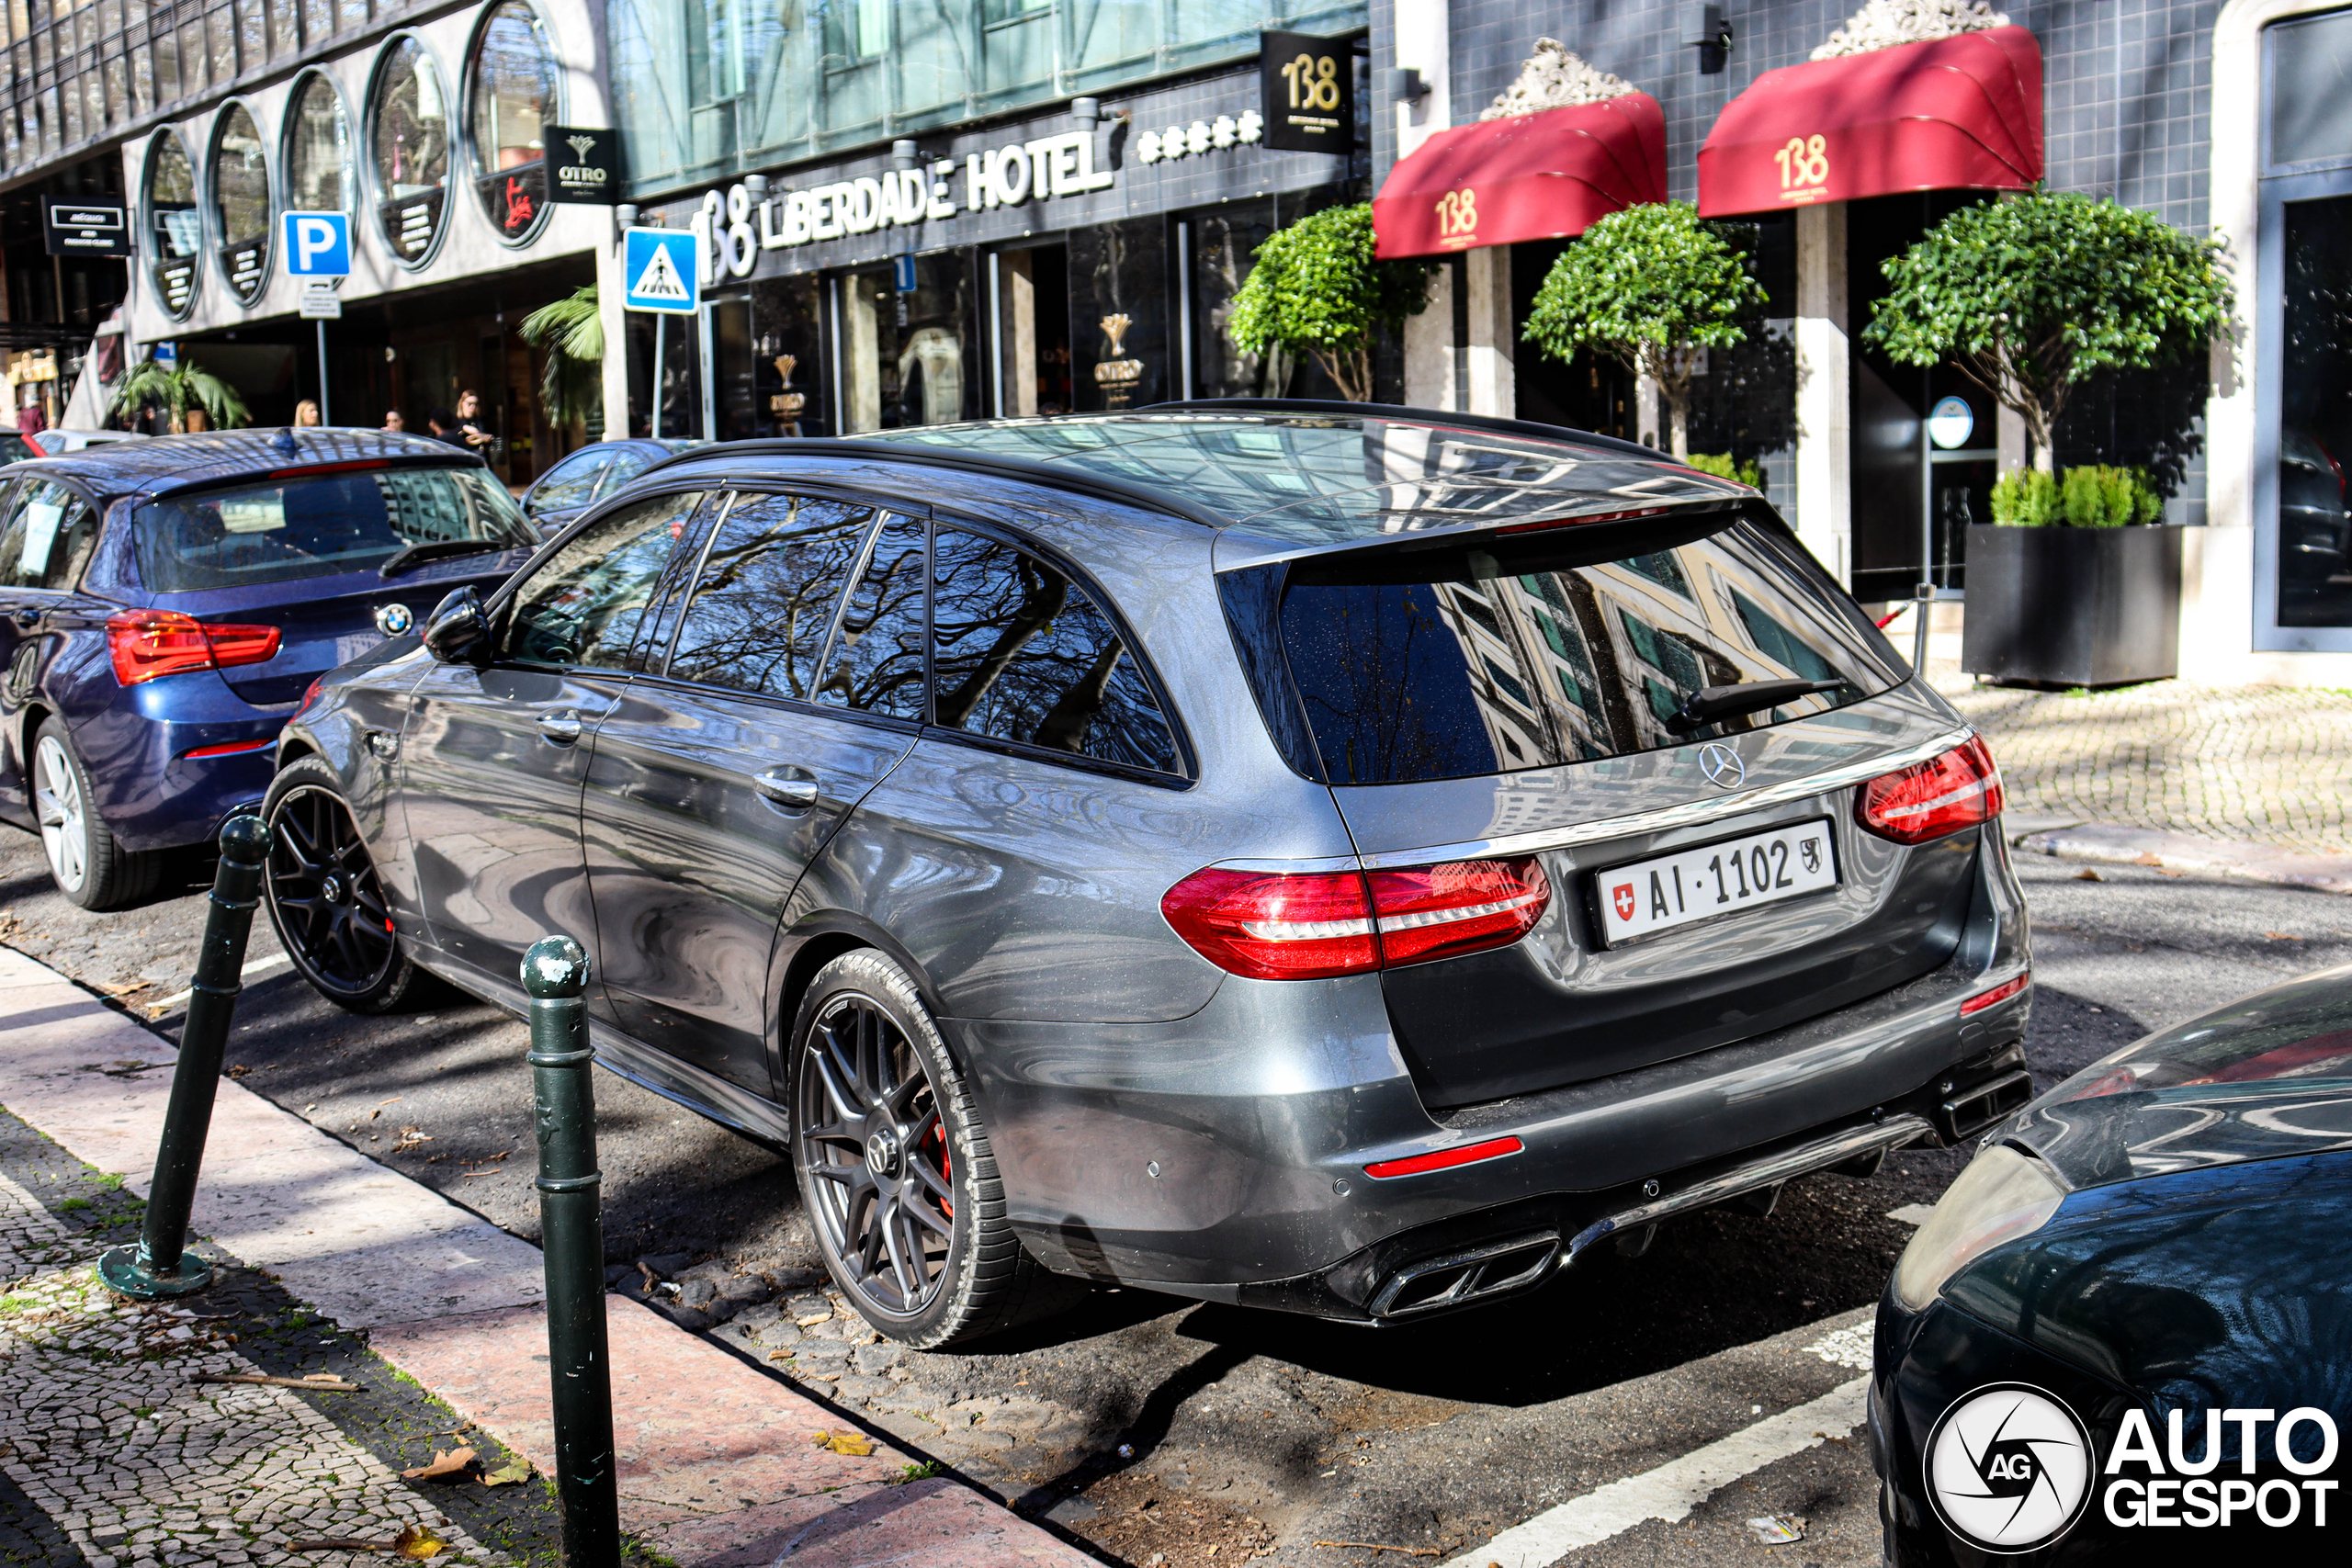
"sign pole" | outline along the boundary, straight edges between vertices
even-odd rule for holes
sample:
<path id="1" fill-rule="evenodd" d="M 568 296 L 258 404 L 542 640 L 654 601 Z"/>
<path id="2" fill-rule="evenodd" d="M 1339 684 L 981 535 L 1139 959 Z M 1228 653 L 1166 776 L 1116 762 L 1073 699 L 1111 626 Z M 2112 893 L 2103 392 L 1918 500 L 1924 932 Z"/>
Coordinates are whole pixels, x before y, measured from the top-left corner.
<path id="1" fill-rule="evenodd" d="M 320 420 L 322 426 L 332 425 L 329 399 L 327 351 L 323 318 L 315 321 L 320 380 L 319 394 Z"/>
<path id="2" fill-rule="evenodd" d="M 666 332 L 666 315 L 657 313 L 653 323 L 655 333 L 649 433 L 650 439 L 660 439 L 662 399 L 663 353 Z"/>

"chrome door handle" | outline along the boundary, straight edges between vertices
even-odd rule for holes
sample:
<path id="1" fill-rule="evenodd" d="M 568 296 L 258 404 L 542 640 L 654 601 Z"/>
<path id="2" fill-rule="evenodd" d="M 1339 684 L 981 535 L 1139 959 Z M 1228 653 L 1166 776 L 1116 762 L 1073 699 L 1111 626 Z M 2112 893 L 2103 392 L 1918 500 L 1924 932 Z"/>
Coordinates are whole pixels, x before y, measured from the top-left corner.
<path id="1" fill-rule="evenodd" d="M 570 745 L 577 741 L 582 731 L 582 721 L 575 712 L 566 709 L 543 714 L 537 720 L 537 727 L 544 739 L 556 745 Z"/>
<path id="2" fill-rule="evenodd" d="M 789 810 L 805 810 L 814 806 L 820 798 L 820 785 L 813 777 L 805 776 L 805 770 L 778 767 L 766 770 L 752 777 L 753 787 L 768 801 Z"/>

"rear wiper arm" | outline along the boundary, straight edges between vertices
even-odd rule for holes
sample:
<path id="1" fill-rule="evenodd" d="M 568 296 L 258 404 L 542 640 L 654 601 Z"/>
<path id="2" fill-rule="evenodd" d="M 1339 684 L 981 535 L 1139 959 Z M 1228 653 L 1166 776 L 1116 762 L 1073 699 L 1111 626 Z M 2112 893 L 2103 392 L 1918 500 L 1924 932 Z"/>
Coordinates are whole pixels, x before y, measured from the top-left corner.
<path id="1" fill-rule="evenodd" d="M 1804 696 L 1845 689 L 1853 683 L 1844 680 L 1821 681 L 1781 680 L 1701 688 L 1674 714 L 1664 721 L 1667 728 L 1677 733 L 1688 733 L 1726 718 L 1775 707 Z"/>
<path id="2" fill-rule="evenodd" d="M 518 547 L 492 539 L 477 540 L 440 540 L 422 541 L 406 545 L 381 563 L 378 570 L 380 578 L 389 579 L 413 568 L 434 560 L 474 554 L 501 552 Z"/>

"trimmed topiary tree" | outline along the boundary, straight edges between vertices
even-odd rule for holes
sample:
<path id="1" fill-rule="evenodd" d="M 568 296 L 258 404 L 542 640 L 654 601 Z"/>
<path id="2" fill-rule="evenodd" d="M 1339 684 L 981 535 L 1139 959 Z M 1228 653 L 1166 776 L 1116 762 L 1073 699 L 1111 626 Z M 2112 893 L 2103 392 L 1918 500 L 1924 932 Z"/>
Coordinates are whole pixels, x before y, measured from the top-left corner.
<path id="1" fill-rule="evenodd" d="M 1540 288 L 1522 336 L 1548 355 L 1565 361 L 1587 347 L 1655 380 L 1668 405 L 1670 450 L 1677 460 L 1687 460 L 1690 383 L 1697 350 L 1736 347 L 1747 335 L 1736 318 L 1767 301 L 1741 254 L 1689 203 L 1670 202 L 1633 206 L 1601 219 L 1565 250 Z"/>
<path id="2" fill-rule="evenodd" d="M 2053 470 L 2053 432 L 2075 388 L 2099 370 L 2150 369 L 2200 351 L 2228 321 L 2233 299 L 2221 242 L 2187 234 L 2149 213 L 2075 193 L 2037 192 L 1966 207 L 1950 215 L 1883 270 L 1894 288 L 1875 307 L 1863 338 L 1900 363 L 1927 366 L 1948 360 L 2024 420 L 2036 468 Z"/>
<path id="3" fill-rule="evenodd" d="M 1349 401 L 1367 401 L 1373 395 L 1371 348 L 1375 336 L 1424 310 L 1431 262 L 1420 258 L 1376 261 L 1370 204 L 1324 209 L 1276 231 L 1256 249 L 1252 270 L 1236 295 L 1227 328 L 1236 345 L 1247 352 L 1263 354 L 1276 346 L 1314 356 Z"/>

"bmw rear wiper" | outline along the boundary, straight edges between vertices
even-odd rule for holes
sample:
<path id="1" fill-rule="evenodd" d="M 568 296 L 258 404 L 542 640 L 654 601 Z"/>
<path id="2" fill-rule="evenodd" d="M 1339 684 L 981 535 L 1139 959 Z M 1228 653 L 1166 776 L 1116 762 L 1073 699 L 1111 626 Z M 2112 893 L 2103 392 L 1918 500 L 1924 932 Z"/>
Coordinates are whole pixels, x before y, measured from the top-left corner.
<path id="1" fill-rule="evenodd" d="M 1664 721 L 1668 728 L 1677 733 L 1688 733 L 1725 718 L 1772 708 L 1804 696 L 1844 689 L 1853 684 L 1846 680 L 1821 681 L 1781 680 L 1701 688 L 1674 714 Z"/>
<path id="2" fill-rule="evenodd" d="M 381 563 L 378 570 L 380 578 L 389 579 L 413 568 L 438 559 L 474 554 L 500 552 L 518 547 L 493 539 L 469 540 L 423 540 L 406 545 Z"/>

